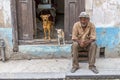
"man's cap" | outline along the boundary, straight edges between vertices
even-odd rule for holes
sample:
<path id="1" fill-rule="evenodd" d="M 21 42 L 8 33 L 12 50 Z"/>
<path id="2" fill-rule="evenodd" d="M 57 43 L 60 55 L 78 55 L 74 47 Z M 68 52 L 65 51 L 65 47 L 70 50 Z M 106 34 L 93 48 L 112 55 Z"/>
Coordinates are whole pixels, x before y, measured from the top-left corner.
<path id="1" fill-rule="evenodd" d="M 88 14 L 85 12 L 81 12 L 79 16 L 80 19 L 82 17 L 89 18 L 89 14 Z"/>

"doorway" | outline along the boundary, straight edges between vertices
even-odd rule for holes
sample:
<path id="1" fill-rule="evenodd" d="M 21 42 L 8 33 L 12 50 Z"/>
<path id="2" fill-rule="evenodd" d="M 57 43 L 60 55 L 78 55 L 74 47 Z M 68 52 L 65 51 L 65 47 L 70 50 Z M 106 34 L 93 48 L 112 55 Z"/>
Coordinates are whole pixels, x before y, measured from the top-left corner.
<path id="1" fill-rule="evenodd" d="M 50 21 L 54 22 L 54 27 L 53 25 L 54 32 L 53 30 L 54 34 L 54 37 L 52 37 L 51 41 L 57 41 L 57 34 L 55 29 L 63 29 L 64 31 L 64 0 L 34 0 L 35 2 L 35 11 L 36 15 L 35 18 L 36 22 L 36 26 L 34 28 L 34 32 L 35 30 L 34 35 L 34 39 L 38 39 L 42 41 L 44 41 L 44 32 L 42 22 L 42 18 L 39 16 L 46 14 L 50 14 L 51 16 L 49 18 Z"/>

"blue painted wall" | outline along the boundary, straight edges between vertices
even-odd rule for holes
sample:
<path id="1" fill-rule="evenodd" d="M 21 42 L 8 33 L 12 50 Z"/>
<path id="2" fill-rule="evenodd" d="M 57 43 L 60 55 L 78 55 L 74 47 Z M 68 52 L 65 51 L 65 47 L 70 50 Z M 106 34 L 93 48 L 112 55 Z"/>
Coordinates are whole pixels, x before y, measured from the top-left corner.
<path id="1" fill-rule="evenodd" d="M 2 38 L 6 40 L 7 40 L 8 44 L 11 48 L 13 47 L 12 40 L 12 28 L 0 28 L 0 38 Z"/>
<path id="2" fill-rule="evenodd" d="M 98 46 L 103 47 L 109 48 L 113 48 L 119 44 L 120 44 L 120 28 L 116 27 L 112 28 L 114 27 L 109 27 L 107 28 L 98 28 L 96 29 L 97 35 L 97 42 Z"/>
<path id="3" fill-rule="evenodd" d="M 44 57 L 50 56 L 55 57 L 68 57 L 70 56 L 71 48 L 71 44 L 68 44 L 64 46 L 52 45 L 23 45 L 19 46 L 19 50 L 21 53 L 30 54 L 37 56 Z M 100 47 L 106 47 L 107 50 L 108 48 L 108 50 L 116 48 L 116 45 L 117 47 L 120 43 L 120 28 L 116 27 L 110 27 L 106 28 L 98 28 L 96 29 L 97 35 L 97 45 Z M 12 42 L 12 28 L 0 28 L 0 35 L 7 40 L 8 40 L 10 48 L 11 47 L 13 47 Z"/>

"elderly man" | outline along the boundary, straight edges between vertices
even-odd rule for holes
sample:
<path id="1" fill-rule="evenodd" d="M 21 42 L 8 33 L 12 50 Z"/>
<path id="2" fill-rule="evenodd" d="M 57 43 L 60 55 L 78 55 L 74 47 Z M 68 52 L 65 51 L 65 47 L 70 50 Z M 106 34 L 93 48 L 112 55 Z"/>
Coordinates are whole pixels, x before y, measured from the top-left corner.
<path id="1" fill-rule="evenodd" d="M 72 66 L 73 66 L 71 72 L 74 73 L 78 68 L 79 70 L 78 55 L 78 50 L 81 49 L 88 48 L 89 52 L 88 51 L 89 57 L 89 69 L 95 73 L 96 73 L 97 75 L 98 71 L 95 66 L 96 51 L 97 47 L 96 42 L 95 44 L 96 36 L 96 30 L 94 24 L 89 21 L 90 20 L 89 15 L 85 12 L 81 12 L 79 16 L 80 21 L 76 22 L 73 27 L 72 36 L 73 43 L 72 48 L 73 61 Z"/>

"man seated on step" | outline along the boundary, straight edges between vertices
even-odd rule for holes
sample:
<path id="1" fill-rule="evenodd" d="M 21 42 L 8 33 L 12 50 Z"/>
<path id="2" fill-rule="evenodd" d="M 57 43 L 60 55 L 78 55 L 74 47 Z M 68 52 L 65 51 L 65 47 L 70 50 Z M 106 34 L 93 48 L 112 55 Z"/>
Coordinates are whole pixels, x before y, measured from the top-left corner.
<path id="1" fill-rule="evenodd" d="M 98 72 L 98 70 L 97 70 L 95 65 L 96 53 L 97 46 L 95 42 L 96 40 L 96 30 L 94 24 L 90 22 L 90 18 L 88 14 L 85 12 L 81 12 L 79 16 L 80 21 L 76 22 L 73 27 L 72 34 L 72 38 L 73 42 L 72 47 L 72 51 L 73 59 L 71 72 L 73 73 L 77 70 L 79 69 L 78 56 L 78 52 L 79 48 L 80 50 L 84 48 L 88 48 L 89 52 L 88 50 L 89 60 L 89 69 L 95 73 L 97 74 Z"/>

